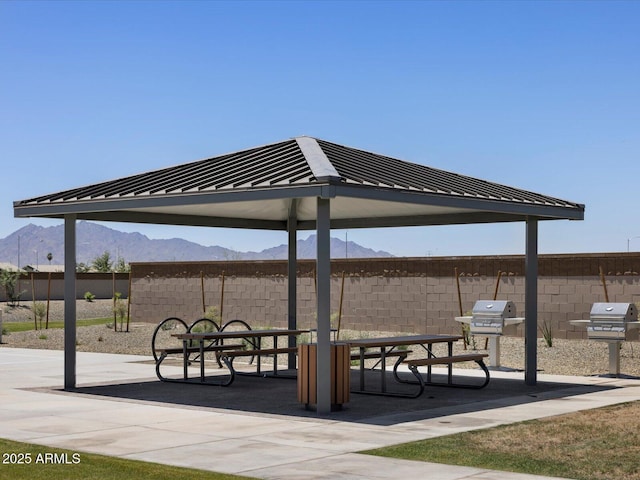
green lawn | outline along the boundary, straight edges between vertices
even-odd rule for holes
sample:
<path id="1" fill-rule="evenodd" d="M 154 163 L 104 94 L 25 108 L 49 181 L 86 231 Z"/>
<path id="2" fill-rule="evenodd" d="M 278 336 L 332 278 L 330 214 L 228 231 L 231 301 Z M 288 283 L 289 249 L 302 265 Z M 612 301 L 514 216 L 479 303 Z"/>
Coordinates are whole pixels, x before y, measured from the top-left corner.
<path id="1" fill-rule="evenodd" d="M 28 322 L 3 322 L 2 327 L 4 332 L 11 333 L 35 330 L 35 326 L 33 321 Z M 113 318 L 98 318 L 96 319 L 92 319 L 76 320 L 77 327 L 96 325 L 105 325 L 108 323 L 113 323 Z M 49 321 L 49 329 L 57 329 L 64 328 L 64 321 Z M 45 322 L 43 320 L 42 324 L 44 329 Z"/>
<path id="2" fill-rule="evenodd" d="M 251 478 L 192 469 L 175 467 L 140 461 L 128 460 L 93 454 L 77 452 L 0 439 L 0 480 L 7 480 L 169 480 L 238 480 Z M 214 451 L 211 458 L 215 458 Z"/>
<path id="3" fill-rule="evenodd" d="M 640 401 L 608 407 L 469 432 L 441 437 L 363 452 L 372 455 L 524 473 L 569 478 L 580 480 L 640 480 L 640 428 L 638 428 L 640 415 Z"/>

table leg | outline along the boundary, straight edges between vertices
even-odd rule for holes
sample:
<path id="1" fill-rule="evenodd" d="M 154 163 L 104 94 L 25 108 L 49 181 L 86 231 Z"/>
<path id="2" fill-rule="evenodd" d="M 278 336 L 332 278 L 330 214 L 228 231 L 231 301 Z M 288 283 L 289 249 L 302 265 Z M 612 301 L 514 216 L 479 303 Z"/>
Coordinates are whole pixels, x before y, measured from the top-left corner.
<path id="1" fill-rule="evenodd" d="M 452 381 L 452 363 L 448 363 L 448 383 L 450 386 L 453 382 Z M 453 354 L 453 342 L 448 342 L 448 355 L 450 358 Z"/>
<path id="2" fill-rule="evenodd" d="M 386 347 L 382 346 L 384 347 L 381 347 L 381 390 L 382 392 L 386 392 Z"/>
<path id="3" fill-rule="evenodd" d="M 427 383 L 431 383 L 432 379 L 432 366 L 428 364 L 427 369 Z M 429 358 L 435 356 L 432 351 L 432 346 L 430 343 L 426 348 L 428 355 Z"/>
<path id="4" fill-rule="evenodd" d="M 258 352 L 257 359 L 257 373 L 260 374 L 261 374 L 261 356 Z M 261 337 L 258 337 L 256 342 L 258 347 L 257 350 L 261 350 Z"/>
<path id="5" fill-rule="evenodd" d="M 278 355 L 276 352 L 273 357 L 273 375 L 277 377 L 277 363 Z M 274 350 L 277 350 L 277 341 L 278 337 L 274 335 L 273 340 L 273 346 Z"/>
<path id="6" fill-rule="evenodd" d="M 360 391 L 364 391 L 365 385 L 365 377 L 364 379 L 365 372 L 364 361 L 365 347 L 360 347 Z"/>
<path id="7" fill-rule="evenodd" d="M 183 376 L 186 381 L 188 378 L 188 348 L 187 343 L 188 345 L 188 340 L 184 339 L 186 340 L 183 340 Z"/>
<path id="8" fill-rule="evenodd" d="M 204 382 L 205 378 L 205 373 L 204 352 L 204 339 L 200 339 L 199 343 L 200 359 L 199 357 L 200 363 L 200 376 L 201 382 L 205 383 Z"/>

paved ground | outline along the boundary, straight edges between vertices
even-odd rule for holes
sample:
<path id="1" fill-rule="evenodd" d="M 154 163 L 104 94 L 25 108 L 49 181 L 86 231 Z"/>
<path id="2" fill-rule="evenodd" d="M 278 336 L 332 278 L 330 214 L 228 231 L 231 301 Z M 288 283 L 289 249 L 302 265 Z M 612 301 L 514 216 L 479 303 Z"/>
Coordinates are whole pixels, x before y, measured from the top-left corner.
<path id="1" fill-rule="evenodd" d="M 640 399 L 640 380 L 597 377 L 565 377 L 540 375 L 538 387 L 525 387 L 522 372 L 493 372 L 490 386 L 481 391 L 435 388 L 416 400 L 354 395 L 343 410 L 321 417 L 296 402 L 296 381 L 241 377 L 229 388 L 168 384 L 156 380 L 153 367 L 145 357 L 78 352 L 78 389 L 72 392 L 63 391 L 63 352 L 1 347 L 0 352 L 0 437 L 67 449 L 245 475 L 267 479 L 348 479 L 419 478 L 492 480 L 513 479 L 541 479 L 545 477 L 490 471 L 482 469 L 378 458 L 355 453 L 361 450 L 518 421 L 560 414 Z"/>

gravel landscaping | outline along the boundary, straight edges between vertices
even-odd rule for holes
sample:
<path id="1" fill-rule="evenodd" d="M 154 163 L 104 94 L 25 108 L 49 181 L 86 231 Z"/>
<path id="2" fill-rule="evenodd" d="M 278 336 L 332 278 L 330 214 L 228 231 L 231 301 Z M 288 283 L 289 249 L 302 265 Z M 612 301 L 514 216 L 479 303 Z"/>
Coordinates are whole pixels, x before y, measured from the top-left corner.
<path id="1" fill-rule="evenodd" d="M 552 348 L 547 346 L 541 337 L 538 341 L 538 368 L 541 373 L 568 375 L 600 375 L 608 373 L 608 347 L 607 343 L 582 340 L 570 340 L 554 339 Z M 155 325 L 144 323 L 131 323 L 129 332 L 114 331 L 112 322 L 109 327 L 101 325 L 77 328 L 77 350 L 91 352 L 151 355 L 151 340 Z M 63 329 L 50 329 L 44 330 L 4 334 L 2 347 L 53 349 L 63 350 Z M 501 366 L 519 370 L 524 369 L 524 338 L 501 337 Z M 640 342 L 624 342 L 621 351 L 621 371 L 624 375 L 640 377 Z M 90 303 L 80 299 L 77 303 L 77 317 L 82 319 L 112 317 L 112 300 L 96 300 Z M 20 321 L 33 322 L 33 315 L 27 303 L 20 307 L 12 308 L 3 306 L 3 322 Z M 376 335 L 398 335 L 400 333 L 344 331 L 341 334 L 341 341 L 364 336 L 370 337 Z M 51 301 L 50 306 L 50 321 L 63 320 L 63 301 Z M 476 338 L 476 347 L 484 347 L 484 337 Z M 460 341 L 457 349 L 462 350 L 462 345 Z"/>

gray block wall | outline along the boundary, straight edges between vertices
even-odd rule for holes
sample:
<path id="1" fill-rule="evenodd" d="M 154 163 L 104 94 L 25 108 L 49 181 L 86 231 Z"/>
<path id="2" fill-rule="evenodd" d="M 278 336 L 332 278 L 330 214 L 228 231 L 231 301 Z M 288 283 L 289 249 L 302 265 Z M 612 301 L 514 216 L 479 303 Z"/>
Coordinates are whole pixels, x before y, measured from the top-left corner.
<path id="1" fill-rule="evenodd" d="M 461 313 L 455 271 L 457 271 L 463 313 L 470 311 L 478 299 L 492 299 L 498 284 L 497 299 L 513 300 L 520 316 L 524 311 L 524 270 L 522 257 L 476 257 L 401 259 L 337 260 L 332 263 L 331 310 L 337 316 L 342 289 L 343 299 L 341 328 L 363 331 L 381 331 L 444 334 L 460 332 L 460 326 L 453 318 Z M 203 316 L 203 285 L 205 308 L 212 306 L 220 307 L 222 280 L 224 275 L 224 302 L 222 306 L 223 321 L 242 319 L 257 327 L 287 327 L 287 283 L 285 262 L 197 262 L 176 264 L 132 264 L 132 320 L 156 323 L 170 316 L 177 316 L 189 323 Z M 586 339 L 584 328 L 569 325 L 570 320 L 587 318 L 593 302 L 605 301 L 605 291 L 597 268 L 604 268 L 607 293 L 611 302 L 640 302 L 640 254 L 612 254 L 587 256 L 541 256 L 540 267 L 538 324 L 545 322 L 552 327 L 554 338 Z M 298 325 L 304 329 L 315 325 L 315 289 L 313 262 L 305 261 L 299 263 L 298 280 Z M 522 326 L 513 329 L 512 335 L 523 336 Z M 498 283 L 498 270 L 503 272 Z"/>

